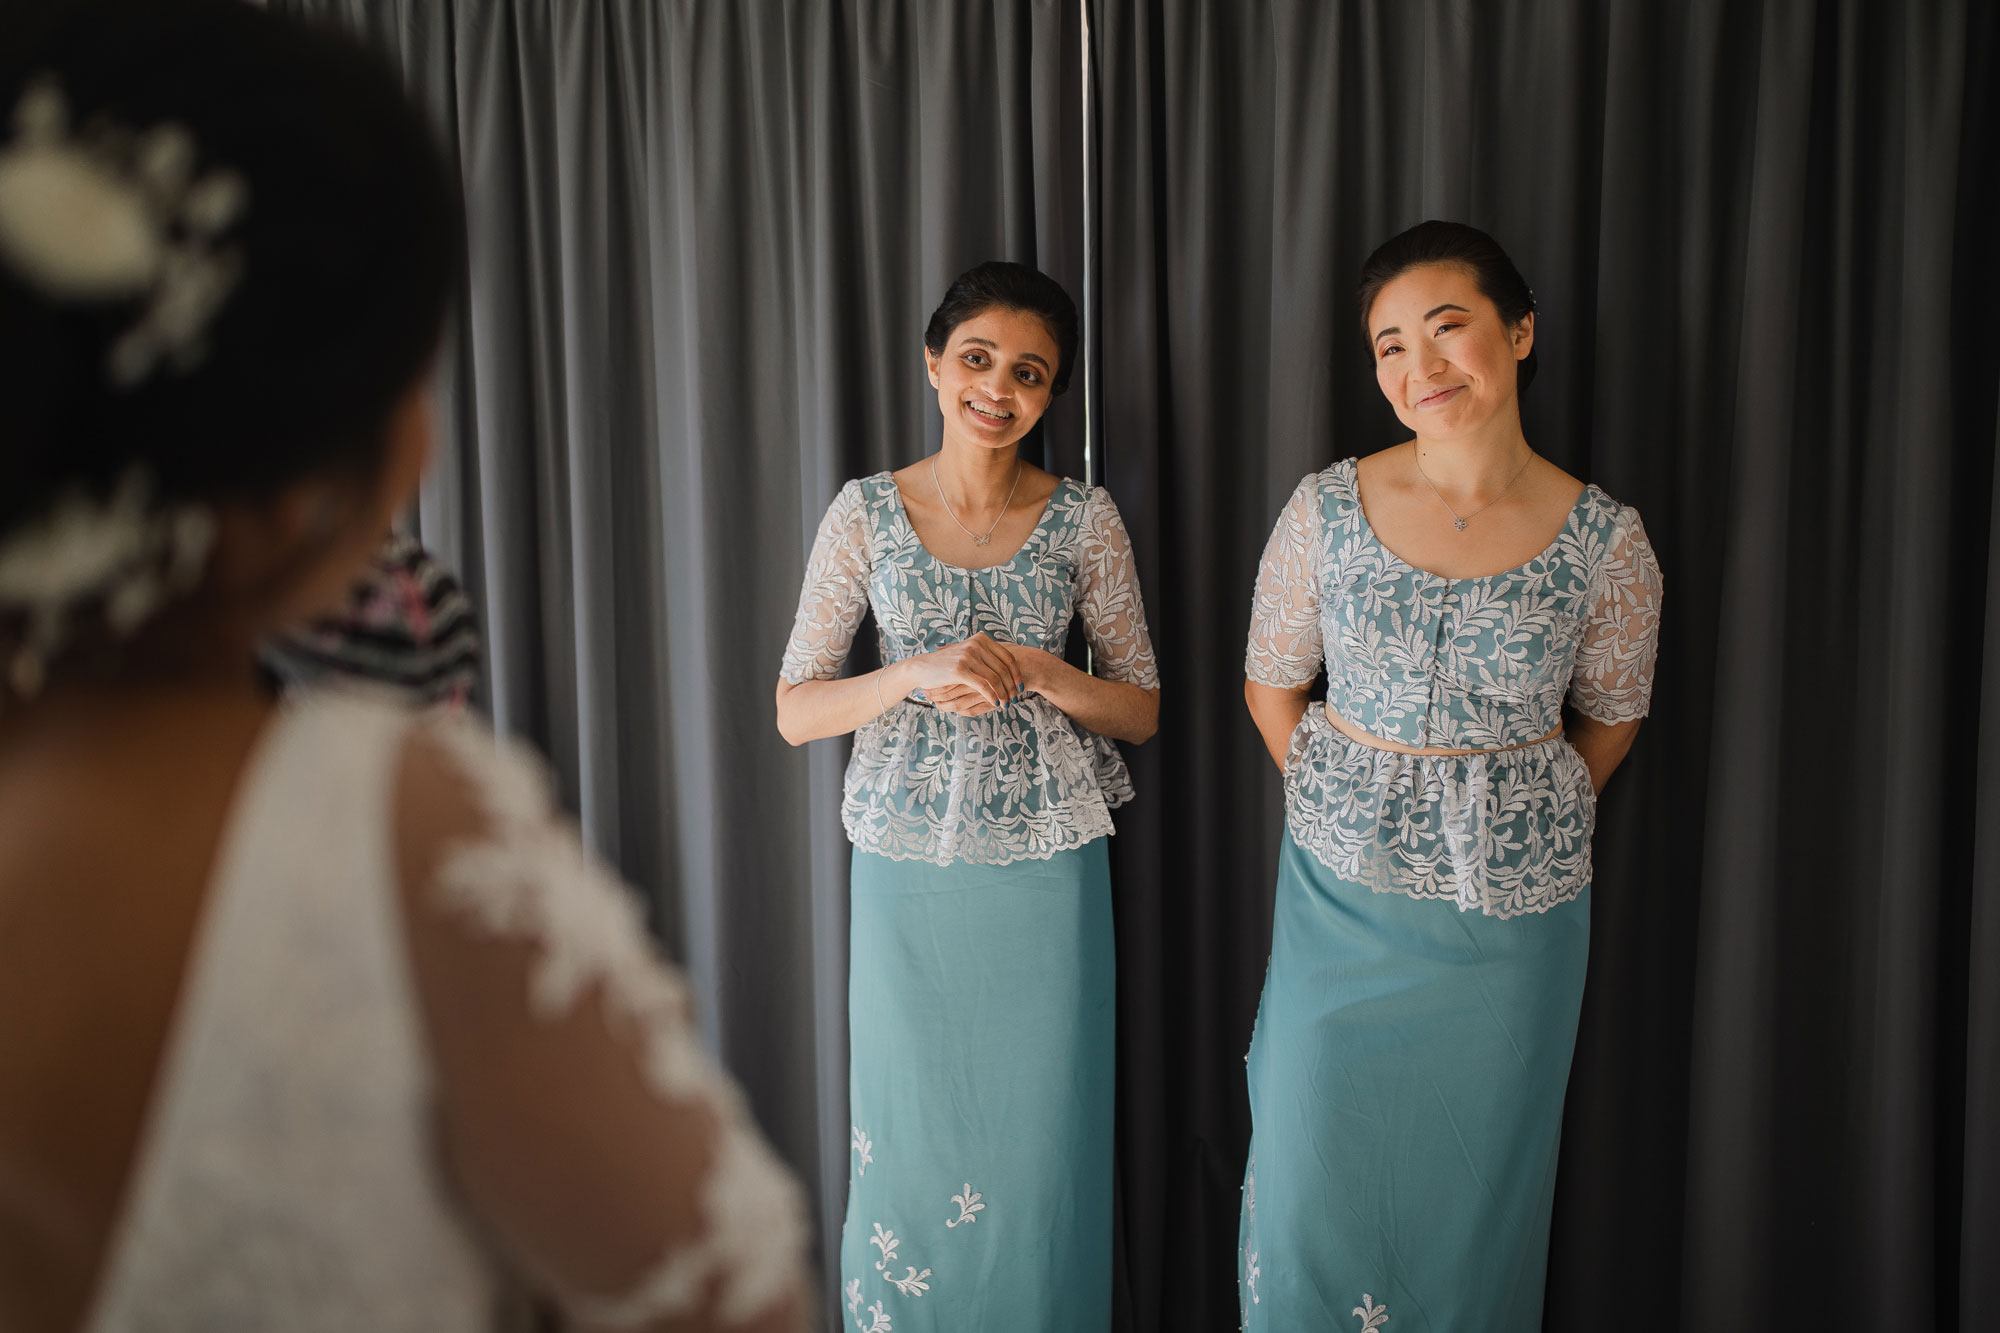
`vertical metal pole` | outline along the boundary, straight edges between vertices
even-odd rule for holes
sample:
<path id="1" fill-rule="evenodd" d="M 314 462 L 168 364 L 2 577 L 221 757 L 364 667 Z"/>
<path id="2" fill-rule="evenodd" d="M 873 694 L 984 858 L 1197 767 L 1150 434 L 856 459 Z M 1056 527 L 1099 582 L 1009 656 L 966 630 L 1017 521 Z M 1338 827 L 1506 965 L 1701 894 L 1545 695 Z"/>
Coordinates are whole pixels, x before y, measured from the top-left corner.
<path id="1" fill-rule="evenodd" d="M 1094 432 L 1092 368 L 1095 360 L 1096 328 L 1094 314 L 1093 288 L 1095 284 L 1093 235 L 1094 231 L 1092 133 L 1094 122 L 1092 99 L 1092 34 L 1090 18 L 1091 0 L 1078 0 L 1081 28 L 1081 59 L 1082 99 L 1080 116 L 1083 232 L 1083 307 L 1084 479 L 1087 484 L 1097 484 Z"/>
<path id="2" fill-rule="evenodd" d="M 1081 29 L 1081 105 L 1080 112 L 1083 236 L 1083 318 L 1084 478 L 1086 485 L 1097 485 L 1093 414 L 1094 382 L 1092 371 L 1096 338 L 1093 293 L 1095 283 L 1093 234 L 1095 222 L 1092 166 L 1092 132 L 1094 124 L 1091 74 L 1093 65 L 1090 14 L 1091 0 L 1078 0 Z M 1094 674 L 1094 654 L 1086 637 L 1085 670 Z"/>

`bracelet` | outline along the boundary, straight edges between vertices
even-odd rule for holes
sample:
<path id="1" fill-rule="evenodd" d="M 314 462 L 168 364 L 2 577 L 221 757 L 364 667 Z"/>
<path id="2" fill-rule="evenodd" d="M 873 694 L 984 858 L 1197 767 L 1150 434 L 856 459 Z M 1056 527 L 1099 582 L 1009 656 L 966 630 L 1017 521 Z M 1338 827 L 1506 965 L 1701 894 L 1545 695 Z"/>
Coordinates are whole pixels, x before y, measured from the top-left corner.
<path id="1" fill-rule="evenodd" d="M 887 712 L 887 708 L 883 701 L 881 690 L 881 680 L 887 669 L 885 665 L 876 672 L 874 678 L 874 685 L 878 703 L 878 718 Z"/>

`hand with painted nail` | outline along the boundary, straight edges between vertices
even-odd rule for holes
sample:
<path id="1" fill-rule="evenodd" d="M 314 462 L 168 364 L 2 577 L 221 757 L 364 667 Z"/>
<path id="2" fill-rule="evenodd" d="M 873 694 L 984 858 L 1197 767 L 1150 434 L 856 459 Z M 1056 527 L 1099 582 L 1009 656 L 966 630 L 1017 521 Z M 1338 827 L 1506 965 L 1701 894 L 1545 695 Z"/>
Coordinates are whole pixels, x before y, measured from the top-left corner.
<path id="1" fill-rule="evenodd" d="M 926 699 L 944 711 L 972 717 L 1009 703 L 1019 694 L 1023 680 L 1008 646 L 982 632 L 940 649 L 906 659 L 916 687 L 922 690 Z"/>

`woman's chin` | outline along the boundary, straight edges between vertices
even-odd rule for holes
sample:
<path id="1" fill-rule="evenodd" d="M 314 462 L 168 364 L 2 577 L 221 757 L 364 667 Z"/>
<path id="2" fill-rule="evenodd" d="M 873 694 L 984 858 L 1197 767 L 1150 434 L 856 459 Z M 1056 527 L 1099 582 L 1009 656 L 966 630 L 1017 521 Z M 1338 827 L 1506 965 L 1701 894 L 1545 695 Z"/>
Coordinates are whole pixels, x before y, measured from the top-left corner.
<path id="1" fill-rule="evenodd" d="M 962 443 L 973 448 L 997 452 L 1017 445 L 1027 432 L 1028 427 L 1023 426 L 1017 421 L 1010 422 L 1006 430 L 995 430 L 981 423 L 974 424 L 960 423 L 959 429 L 951 432 Z"/>

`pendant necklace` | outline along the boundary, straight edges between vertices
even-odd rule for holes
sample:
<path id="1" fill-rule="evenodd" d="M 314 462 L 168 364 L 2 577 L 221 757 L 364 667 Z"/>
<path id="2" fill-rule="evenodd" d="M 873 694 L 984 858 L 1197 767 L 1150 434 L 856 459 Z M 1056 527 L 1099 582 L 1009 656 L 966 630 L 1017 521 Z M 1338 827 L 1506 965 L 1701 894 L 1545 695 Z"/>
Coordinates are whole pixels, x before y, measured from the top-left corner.
<path id="1" fill-rule="evenodd" d="M 1464 532 L 1470 519 L 1476 516 L 1508 494 L 1524 473 L 1535 456 L 1532 450 L 1506 486 L 1485 504 L 1463 516 L 1457 513 L 1424 471 L 1417 453 L 1413 449 L 1413 457 L 1420 475 L 1452 516 L 1455 529 Z"/>
<path id="2" fill-rule="evenodd" d="M 937 455 L 933 454 L 929 462 L 935 489 L 948 515 L 957 526 L 971 538 L 976 546 L 983 547 L 989 545 L 993 534 L 1011 506 L 1023 468 L 1023 461 L 1018 458 L 1013 483 L 998 515 L 985 535 L 975 534 L 958 519 L 943 491 L 937 474 L 936 463 Z"/>

